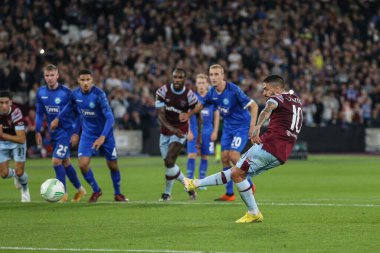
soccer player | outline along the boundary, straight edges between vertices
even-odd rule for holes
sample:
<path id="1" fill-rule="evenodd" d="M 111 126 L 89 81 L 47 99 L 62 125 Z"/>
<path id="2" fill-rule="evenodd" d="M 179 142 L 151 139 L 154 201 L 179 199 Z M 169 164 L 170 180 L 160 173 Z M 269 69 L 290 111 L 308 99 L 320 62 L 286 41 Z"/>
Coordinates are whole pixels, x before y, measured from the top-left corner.
<path id="1" fill-rule="evenodd" d="M 79 180 L 76 172 L 70 161 L 70 143 L 75 146 L 79 140 L 79 117 L 75 117 L 78 119 L 74 123 L 75 115 L 70 115 L 73 117 L 67 117 L 67 120 L 63 121 L 59 128 L 50 132 L 51 141 L 54 149 L 52 160 L 54 170 L 56 174 L 56 178 L 62 182 L 66 190 L 66 174 L 77 191 L 72 200 L 74 202 L 78 202 L 87 193 Z M 44 116 L 45 114 L 49 126 L 68 102 L 71 95 L 71 90 L 60 84 L 58 82 L 59 75 L 57 66 L 49 65 L 43 69 L 46 85 L 38 88 L 36 99 L 36 141 L 38 145 L 42 145 L 42 141 L 41 130 Z M 60 201 L 65 203 L 68 199 L 67 192 Z"/>
<path id="2" fill-rule="evenodd" d="M 263 95 L 268 98 L 265 107 L 260 114 L 258 120 L 251 137 L 251 140 L 254 144 L 240 159 L 237 164 L 229 170 L 214 174 L 201 180 L 195 180 L 185 179 L 185 187 L 189 190 L 193 190 L 198 187 L 212 185 L 225 184 L 231 180 L 235 182 L 240 195 L 249 210 L 243 217 L 236 221 L 236 223 L 246 223 L 259 222 L 263 221 L 263 216 L 258 207 L 251 190 L 251 186 L 247 180 L 247 175 L 251 177 L 258 175 L 270 169 L 285 163 L 290 155 L 295 144 L 302 125 L 302 104 L 301 99 L 292 92 L 288 93 L 284 91 L 284 80 L 281 76 L 275 75 L 271 75 L 263 80 Z M 266 132 L 260 136 L 260 131 L 263 125 L 269 119 L 269 127 Z"/>
<path id="3" fill-rule="evenodd" d="M 201 159 L 199 166 L 199 179 L 202 179 L 206 176 L 208 167 L 208 155 L 214 153 L 214 142 L 217 138 L 219 126 L 219 122 L 220 118 L 219 112 L 213 104 L 209 104 L 202 109 L 201 114 L 203 119 L 202 140 L 202 144 L 200 150 Z M 187 150 L 188 154 L 187 167 L 187 178 L 194 178 L 195 162 L 198 151 L 196 147 L 196 142 L 198 130 L 197 123 L 195 114 L 190 119 L 190 126 L 188 134 Z M 208 76 L 204 74 L 198 74 L 196 77 L 196 86 L 197 92 L 194 92 L 200 101 L 206 96 L 209 86 Z"/>
<path id="4" fill-rule="evenodd" d="M 68 103 L 55 119 L 51 123 L 51 130 L 55 130 L 61 121 L 63 125 L 65 120 L 72 112 L 80 113 L 82 120 L 82 133 L 80 139 L 78 150 L 79 166 L 86 181 L 91 185 L 93 192 L 88 202 L 96 202 L 102 194 L 102 192 L 95 179 L 90 166 L 91 157 L 96 150 L 100 150 L 106 157 L 107 165 L 110 170 L 111 178 L 113 182 L 114 192 L 114 200 L 125 202 L 129 200 L 120 192 L 120 173 L 117 161 L 117 155 L 113 130 L 114 118 L 106 96 L 104 92 L 93 84 L 93 77 L 90 70 L 84 69 L 79 71 L 78 76 L 78 83 L 81 86 L 73 91 Z"/>
<path id="5" fill-rule="evenodd" d="M 24 121 L 22 113 L 20 109 L 12 104 L 12 97 L 9 91 L 0 91 L 0 175 L 3 179 L 10 178 L 15 178 L 15 184 L 16 188 L 21 188 L 21 202 L 31 202 L 28 186 L 28 175 L 24 170 L 26 158 L 26 138 Z M 9 162 L 10 158 L 14 160 L 15 169 L 9 168 Z"/>
<path id="6" fill-rule="evenodd" d="M 228 170 L 232 165 L 236 164 L 247 141 L 254 128 L 258 112 L 258 105 L 250 98 L 237 86 L 233 83 L 225 81 L 224 69 L 220 64 L 216 64 L 209 67 L 209 78 L 213 87 L 211 88 L 201 102 L 203 105 L 198 106 L 187 115 L 183 115 L 183 119 L 181 116 L 181 120 L 186 121 L 192 114 L 200 111 L 205 106 L 209 104 L 215 104 L 224 120 L 224 126 L 221 139 L 222 157 L 223 171 Z M 233 182 L 231 181 L 226 186 L 226 193 L 214 200 L 219 201 L 234 201 L 235 199 L 233 188 Z M 246 110 L 250 107 L 250 111 Z"/>
<path id="7" fill-rule="evenodd" d="M 171 193 L 174 182 L 174 180 L 177 180 L 184 184 L 184 176 L 179 167 L 175 164 L 178 156 L 186 140 L 189 126 L 187 121 L 185 122 L 180 122 L 180 114 L 186 114 L 191 109 L 192 109 L 198 104 L 198 100 L 193 91 L 185 87 L 186 71 L 181 68 L 176 68 L 172 74 L 172 83 L 160 87 L 156 93 L 156 101 L 155 105 L 157 109 L 159 122 L 161 123 L 160 146 L 160 151 L 166 167 L 166 184 L 165 191 L 161 196 L 160 201 L 167 201 L 171 200 Z M 197 142 L 199 146 L 201 144 L 202 128 L 202 118 L 198 112 L 197 116 L 198 128 L 198 135 Z M 190 200 L 194 200 L 196 197 L 195 191 L 189 191 Z"/>

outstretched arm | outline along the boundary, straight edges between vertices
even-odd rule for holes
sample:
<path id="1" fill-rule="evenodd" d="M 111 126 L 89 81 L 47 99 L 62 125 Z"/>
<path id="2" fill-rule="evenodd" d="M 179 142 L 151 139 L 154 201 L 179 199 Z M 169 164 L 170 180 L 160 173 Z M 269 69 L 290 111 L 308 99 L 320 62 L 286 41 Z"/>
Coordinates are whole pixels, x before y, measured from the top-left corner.
<path id="1" fill-rule="evenodd" d="M 262 142 L 259 135 L 260 135 L 260 130 L 263 124 L 269 119 L 271 115 L 273 110 L 277 108 L 277 104 L 274 102 L 270 100 L 268 100 L 265 107 L 261 112 L 258 118 L 257 123 L 253 130 L 253 132 L 251 138 L 252 143 L 259 144 L 263 143 Z"/>

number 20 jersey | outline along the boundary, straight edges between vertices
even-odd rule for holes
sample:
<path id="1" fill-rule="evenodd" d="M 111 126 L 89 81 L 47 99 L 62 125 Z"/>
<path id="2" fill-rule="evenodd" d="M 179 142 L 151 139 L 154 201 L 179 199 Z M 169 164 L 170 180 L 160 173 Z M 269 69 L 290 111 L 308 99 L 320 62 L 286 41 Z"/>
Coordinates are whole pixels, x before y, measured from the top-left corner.
<path id="1" fill-rule="evenodd" d="M 301 99 L 297 95 L 286 93 L 269 97 L 268 102 L 272 102 L 277 104 L 277 108 L 273 110 L 270 119 L 268 129 L 261 137 L 263 144 L 263 149 L 272 154 L 282 162 L 285 162 L 289 157 L 296 142 L 298 134 L 301 131 L 303 116 Z"/>

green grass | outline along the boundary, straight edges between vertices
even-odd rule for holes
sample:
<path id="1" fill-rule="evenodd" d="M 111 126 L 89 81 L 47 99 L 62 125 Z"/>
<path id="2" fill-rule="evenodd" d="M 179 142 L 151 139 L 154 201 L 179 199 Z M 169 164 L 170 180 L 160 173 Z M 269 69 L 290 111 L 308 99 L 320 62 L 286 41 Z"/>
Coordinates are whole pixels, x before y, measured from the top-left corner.
<path id="1" fill-rule="evenodd" d="M 69 252 L 61 249 L 95 249 L 121 250 L 117 252 L 144 252 L 148 250 L 152 252 L 238 252 L 380 252 L 380 157 L 370 156 L 353 156 L 313 155 L 306 161 L 290 161 L 285 165 L 265 173 L 253 179 L 257 187 L 256 199 L 265 218 L 264 222 L 259 224 L 235 224 L 234 221 L 242 216 L 246 210 L 239 197 L 234 203 L 216 203 L 212 200 L 225 191 L 223 187 L 208 187 L 208 191 L 199 191 L 198 201 L 190 202 L 181 185 L 176 183 L 173 192 L 173 201 L 169 203 L 161 203 L 157 201 L 164 187 L 164 174 L 163 163 L 159 157 L 121 158 L 119 164 L 122 171 L 122 191 L 130 199 L 130 203 L 113 203 L 113 192 L 111 180 L 104 159 L 98 158 L 91 160 L 95 176 L 103 190 L 103 195 L 97 204 L 86 204 L 87 197 L 80 203 L 46 203 L 39 195 L 39 186 L 45 179 L 55 177 L 49 160 L 27 160 L 27 168 L 30 178 L 30 187 L 32 203 L 20 204 L 20 193 L 15 189 L 11 180 L 2 180 L 0 184 L 0 252 L 47 252 L 40 248 L 59 249 L 53 252 Z M 209 173 L 213 173 L 219 170 L 220 166 L 211 159 Z M 182 156 L 177 162 L 185 172 L 186 158 Z M 74 190 L 70 184 L 69 193 L 73 196 Z M 90 188 L 79 175 L 89 193 Z M 78 165 L 75 159 L 72 164 Z"/>

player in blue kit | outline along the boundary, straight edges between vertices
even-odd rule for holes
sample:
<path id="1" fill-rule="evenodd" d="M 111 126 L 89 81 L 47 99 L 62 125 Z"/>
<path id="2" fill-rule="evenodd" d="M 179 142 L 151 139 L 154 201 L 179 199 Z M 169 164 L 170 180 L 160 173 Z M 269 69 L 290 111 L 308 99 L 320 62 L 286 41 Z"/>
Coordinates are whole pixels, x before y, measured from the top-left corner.
<path id="1" fill-rule="evenodd" d="M 90 167 L 91 156 L 99 149 L 105 156 L 107 161 L 107 165 L 110 171 L 114 189 L 114 200 L 125 202 L 129 200 L 120 192 L 120 172 L 117 161 L 117 155 L 113 130 L 114 118 L 105 93 L 100 89 L 94 86 L 92 74 L 90 70 L 84 69 L 79 71 L 78 76 L 78 83 L 81 86 L 73 91 L 68 103 L 56 118 L 51 123 L 51 130 L 56 129 L 61 122 L 64 123 L 67 116 L 73 112 L 81 114 L 82 120 L 82 133 L 80 139 L 78 151 L 79 163 L 80 168 L 85 179 L 92 186 L 93 192 L 88 202 L 96 202 L 102 194 L 102 192 L 95 179 L 92 171 Z"/>
<path id="2" fill-rule="evenodd" d="M 237 86 L 233 83 L 225 81 L 224 69 L 220 64 L 216 64 L 209 67 L 209 78 L 213 87 L 211 88 L 201 102 L 202 105 L 195 108 L 187 114 L 180 114 L 180 121 L 187 121 L 191 115 L 200 111 L 205 106 L 209 104 L 215 104 L 224 120 L 224 126 L 221 139 L 223 171 L 228 170 L 231 166 L 237 163 L 248 139 L 251 135 L 255 126 L 258 112 L 258 105 L 250 98 Z M 215 200 L 220 201 L 234 201 L 235 199 L 233 188 L 233 184 L 231 181 L 226 184 L 226 193 Z M 253 190 L 255 189 L 254 185 L 250 182 Z M 250 111 L 246 110 L 250 107 Z"/>
<path id="3" fill-rule="evenodd" d="M 75 121 L 74 122 L 73 117 L 68 117 L 59 128 L 55 131 L 50 132 L 50 137 L 54 150 L 52 160 L 53 166 L 56 174 L 56 178 L 62 182 L 66 189 L 66 174 L 77 191 L 72 201 L 77 203 L 87 193 L 79 180 L 76 172 L 70 161 L 70 145 L 77 145 L 79 137 L 79 120 Z M 59 84 L 58 81 L 59 75 L 57 66 L 49 65 L 44 68 L 44 77 L 46 84 L 38 89 L 36 99 L 36 141 L 38 145 L 42 145 L 42 139 L 41 132 L 44 116 L 45 115 L 49 125 L 68 102 L 71 95 L 71 90 L 64 86 Z M 65 203 L 68 199 L 67 192 L 60 201 Z"/>
<path id="4" fill-rule="evenodd" d="M 202 179 L 206 176 L 208 167 L 208 155 L 214 153 L 214 142 L 217 138 L 220 117 L 219 112 L 216 107 L 212 104 L 211 104 L 204 107 L 201 112 L 203 118 L 202 141 L 202 145 L 200 149 L 201 160 L 199 166 L 199 179 Z M 198 130 L 196 117 L 194 114 L 190 119 L 190 126 L 188 134 L 187 150 L 188 154 L 187 167 L 187 174 L 188 178 L 193 178 L 195 169 L 195 161 L 198 151 L 196 147 L 196 142 Z M 196 87 L 197 91 L 195 93 L 200 101 L 205 97 L 209 89 L 209 85 L 208 76 L 204 74 L 198 74 L 196 77 Z M 199 189 L 205 189 L 204 187 Z"/>

